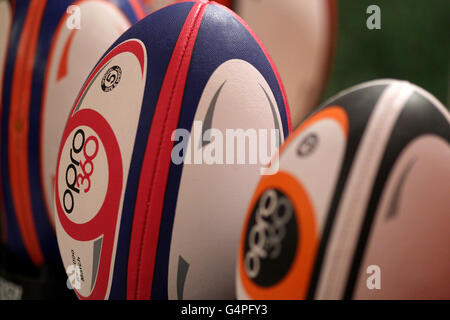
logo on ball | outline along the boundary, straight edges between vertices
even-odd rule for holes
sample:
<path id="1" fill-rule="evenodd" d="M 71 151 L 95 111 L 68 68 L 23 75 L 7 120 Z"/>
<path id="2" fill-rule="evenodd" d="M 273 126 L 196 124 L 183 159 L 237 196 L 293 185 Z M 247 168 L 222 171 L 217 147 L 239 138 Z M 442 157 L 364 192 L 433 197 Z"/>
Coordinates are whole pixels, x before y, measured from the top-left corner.
<path id="1" fill-rule="evenodd" d="M 122 72 L 121 68 L 117 65 L 115 65 L 107 70 L 101 81 L 101 87 L 104 92 L 108 92 L 112 90 L 117 86 L 121 79 Z"/>
<path id="2" fill-rule="evenodd" d="M 70 163 L 66 169 L 65 176 L 66 188 L 63 197 L 63 206 L 66 213 L 69 214 L 74 210 L 74 198 L 73 193 L 79 194 L 80 190 L 85 193 L 89 192 L 91 185 L 90 177 L 94 171 L 94 165 L 93 161 L 97 155 L 99 148 L 99 143 L 97 138 L 93 134 L 86 139 L 84 130 L 80 128 L 75 133 L 72 140 L 72 146 L 70 150 Z"/>
<path id="3" fill-rule="evenodd" d="M 318 136 L 314 133 L 311 133 L 301 140 L 297 147 L 297 154 L 300 156 L 307 156 L 313 152 L 316 148 L 318 144 L 319 140 Z"/>
<path id="4" fill-rule="evenodd" d="M 247 276 L 260 286 L 270 286 L 278 282 L 283 278 L 290 268 L 294 259 L 297 245 L 298 234 L 295 213 L 291 202 L 284 194 L 277 190 L 273 189 L 268 189 L 262 195 L 258 201 L 251 215 L 245 238 L 244 265 Z"/>

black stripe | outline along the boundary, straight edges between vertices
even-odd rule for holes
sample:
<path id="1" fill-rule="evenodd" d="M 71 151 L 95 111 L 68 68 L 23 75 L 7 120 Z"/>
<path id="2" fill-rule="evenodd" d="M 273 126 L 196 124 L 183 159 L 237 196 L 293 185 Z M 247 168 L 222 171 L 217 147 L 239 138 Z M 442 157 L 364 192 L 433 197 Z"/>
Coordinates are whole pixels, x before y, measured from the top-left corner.
<path id="1" fill-rule="evenodd" d="M 426 134 L 434 134 L 443 138 L 450 142 L 450 127 L 449 123 L 438 109 L 428 100 L 416 92 L 408 100 L 398 118 L 390 137 L 383 156 L 375 182 L 362 227 L 359 238 L 358 245 L 353 258 L 352 266 L 348 275 L 347 284 L 344 295 L 344 299 L 351 299 L 353 295 L 364 254 L 370 234 L 372 226 L 384 186 L 397 159 L 400 154 L 411 141 L 420 136 Z"/>
<path id="2" fill-rule="evenodd" d="M 380 96 L 387 86 L 387 84 L 380 84 L 354 90 L 342 96 L 328 102 L 326 106 L 335 105 L 341 106 L 346 111 L 349 121 L 349 135 L 345 155 L 336 187 L 327 217 L 316 258 L 315 264 L 308 290 L 307 299 L 313 299 L 316 291 L 325 254 L 327 247 L 330 234 L 335 219 L 336 213 L 347 179 L 352 164 L 362 136 L 372 112 Z M 324 109 L 320 107 L 319 111 Z"/>

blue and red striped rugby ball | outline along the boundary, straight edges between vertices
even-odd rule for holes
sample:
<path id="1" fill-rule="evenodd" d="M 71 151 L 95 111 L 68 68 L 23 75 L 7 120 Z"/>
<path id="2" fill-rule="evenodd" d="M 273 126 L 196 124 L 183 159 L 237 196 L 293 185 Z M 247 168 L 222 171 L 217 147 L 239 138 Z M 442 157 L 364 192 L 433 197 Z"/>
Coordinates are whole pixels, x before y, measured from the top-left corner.
<path id="1" fill-rule="evenodd" d="M 186 164 L 186 153 L 181 163 L 173 162 L 175 129 L 193 133 L 196 122 L 201 123 L 201 130 L 216 129 L 224 133 L 228 129 L 256 130 L 279 129 L 278 145 L 290 132 L 289 111 L 284 91 L 275 67 L 259 40 L 244 22 L 230 10 L 214 2 L 202 1 L 186 1 L 163 8 L 137 23 L 119 38 L 98 63 L 81 90 L 68 119 L 59 151 L 55 192 L 56 229 L 61 256 L 66 268 L 73 266 L 76 272 L 72 275 L 78 297 L 84 299 L 211 299 L 234 298 L 235 260 L 240 229 L 251 193 L 257 182 L 261 168 L 260 164 Z M 204 151 L 211 143 L 198 141 L 194 133 L 190 138 L 195 149 Z"/>

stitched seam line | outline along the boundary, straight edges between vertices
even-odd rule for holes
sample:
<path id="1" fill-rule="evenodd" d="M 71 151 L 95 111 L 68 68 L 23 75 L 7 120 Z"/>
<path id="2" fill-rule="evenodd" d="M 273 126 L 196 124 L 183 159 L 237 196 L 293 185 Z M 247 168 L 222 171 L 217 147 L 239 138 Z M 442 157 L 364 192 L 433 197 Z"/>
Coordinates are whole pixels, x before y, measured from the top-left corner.
<path id="1" fill-rule="evenodd" d="M 173 106 L 173 99 L 175 90 L 177 86 L 181 68 L 186 54 L 186 50 L 190 43 L 191 38 L 197 22 L 203 3 L 199 7 L 190 29 L 187 39 L 182 51 L 181 57 L 178 64 L 175 79 L 172 88 L 169 100 L 169 106 L 165 115 L 163 127 L 162 126 L 160 137 L 163 138 L 165 137 L 167 126 L 167 120 L 170 112 Z M 143 231 L 140 242 L 139 248 L 139 252 L 138 257 L 141 257 L 143 251 L 145 235 L 146 235 L 145 231 L 147 226 L 148 216 L 150 206 L 153 196 L 152 190 L 155 183 L 156 177 L 156 172 L 158 168 L 158 159 L 162 149 L 163 139 L 160 139 L 158 150 L 156 156 L 156 164 L 154 167 L 152 174 L 152 182 L 151 182 L 147 198 L 147 206 L 146 211 L 144 216 L 143 227 Z M 141 268 L 142 264 L 139 258 L 138 263 L 136 281 L 136 286 L 135 299 L 139 296 L 140 290 L 139 284 L 139 280 L 141 272 Z M 156 254 L 155 257 L 156 260 Z"/>

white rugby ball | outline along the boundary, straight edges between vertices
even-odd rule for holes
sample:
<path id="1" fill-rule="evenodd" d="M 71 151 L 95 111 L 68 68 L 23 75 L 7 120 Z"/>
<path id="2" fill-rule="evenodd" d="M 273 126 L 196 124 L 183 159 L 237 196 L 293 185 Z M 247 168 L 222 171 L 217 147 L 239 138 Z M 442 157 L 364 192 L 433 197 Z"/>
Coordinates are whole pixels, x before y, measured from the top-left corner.
<path id="1" fill-rule="evenodd" d="M 328 101 L 292 134 L 281 148 L 280 160 L 273 163 L 279 166 L 278 173 L 261 179 L 252 199 L 242 234 L 237 264 L 237 296 L 244 299 L 450 299 L 450 286 L 448 275 L 450 263 L 450 115 L 443 105 L 428 92 L 406 81 L 379 80 L 361 84 L 339 94 Z"/>

